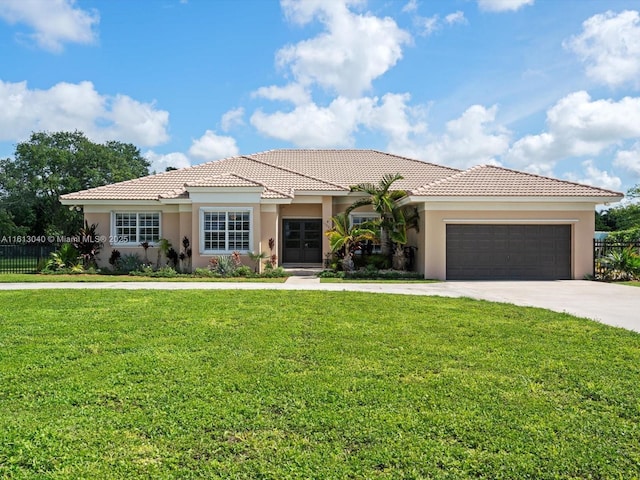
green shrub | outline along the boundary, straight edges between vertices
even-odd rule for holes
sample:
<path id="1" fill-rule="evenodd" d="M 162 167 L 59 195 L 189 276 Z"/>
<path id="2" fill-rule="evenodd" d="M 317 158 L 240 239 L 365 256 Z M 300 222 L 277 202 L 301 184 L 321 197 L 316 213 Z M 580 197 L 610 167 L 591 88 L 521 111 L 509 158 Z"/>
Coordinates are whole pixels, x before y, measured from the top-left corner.
<path id="1" fill-rule="evenodd" d="M 288 276 L 287 272 L 281 267 L 277 267 L 273 268 L 266 268 L 264 272 L 260 275 L 260 277 L 267 278 L 283 278 Z"/>
<path id="2" fill-rule="evenodd" d="M 608 242 L 631 243 L 636 242 L 640 242 L 640 227 L 634 227 L 634 228 L 612 232 L 610 232 L 606 239 Z"/>
<path id="3" fill-rule="evenodd" d="M 253 271 L 250 267 L 243 265 L 239 266 L 241 267 L 236 268 L 234 272 L 234 276 L 243 277 L 248 277 L 252 276 L 254 272 Z"/>
<path id="4" fill-rule="evenodd" d="M 600 262 L 607 268 L 607 276 L 612 280 L 632 280 L 640 277 L 640 256 L 634 247 L 630 246 L 620 250 L 615 250 L 606 255 Z"/>
<path id="5" fill-rule="evenodd" d="M 126 273 L 128 273 L 142 269 L 143 262 L 139 255 L 134 253 L 129 253 L 121 256 L 119 262 L 119 271 Z"/>
<path id="6" fill-rule="evenodd" d="M 50 273 L 65 270 L 69 270 L 81 263 L 79 251 L 70 243 L 65 243 L 56 251 L 51 253 L 49 259 L 47 260 L 43 269 L 43 273 Z"/>

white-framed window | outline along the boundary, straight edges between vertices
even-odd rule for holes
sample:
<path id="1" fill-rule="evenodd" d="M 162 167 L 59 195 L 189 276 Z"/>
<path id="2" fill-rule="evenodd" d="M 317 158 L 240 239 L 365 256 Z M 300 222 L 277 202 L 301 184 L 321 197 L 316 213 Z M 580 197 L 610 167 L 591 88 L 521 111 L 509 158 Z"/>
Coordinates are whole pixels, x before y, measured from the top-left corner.
<path id="1" fill-rule="evenodd" d="M 206 254 L 229 253 L 235 251 L 244 252 L 252 250 L 252 208 L 233 208 L 204 207 L 200 209 L 200 252 Z"/>
<path id="2" fill-rule="evenodd" d="M 355 227 L 361 225 L 366 222 L 375 221 L 380 220 L 380 215 L 373 213 L 350 213 L 350 222 L 352 227 Z M 376 244 L 370 245 L 371 253 L 377 254 L 381 252 L 381 246 Z M 360 250 L 355 253 L 362 253 Z"/>
<path id="3" fill-rule="evenodd" d="M 358 226 L 366 222 L 375 221 L 380 219 L 379 215 L 375 214 L 361 214 L 355 213 L 350 214 L 351 226 Z"/>
<path id="4" fill-rule="evenodd" d="M 148 242 L 151 244 L 157 243 L 161 237 L 161 220 L 160 212 L 112 212 L 112 223 L 110 243 L 121 245 L 138 245 L 143 242 Z"/>

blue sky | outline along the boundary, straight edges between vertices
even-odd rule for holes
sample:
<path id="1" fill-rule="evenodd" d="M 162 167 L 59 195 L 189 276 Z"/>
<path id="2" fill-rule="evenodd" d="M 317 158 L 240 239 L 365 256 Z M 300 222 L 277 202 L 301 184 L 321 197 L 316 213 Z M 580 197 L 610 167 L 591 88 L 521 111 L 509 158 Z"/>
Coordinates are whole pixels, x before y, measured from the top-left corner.
<path id="1" fill-rule="evenodd" d="M 280 0 L 0 0 L 0 157 L 11 157 L 16 143 L 27 139 L 32 131 L 82 130 L 94 141 L 118 140 L 136 144 L 158 171 L 241 154 L 280 148 L 372 148 L 459 168 L 489 163 L 623 191 L 640 182 L 640 5 L 636 0 Z"/>

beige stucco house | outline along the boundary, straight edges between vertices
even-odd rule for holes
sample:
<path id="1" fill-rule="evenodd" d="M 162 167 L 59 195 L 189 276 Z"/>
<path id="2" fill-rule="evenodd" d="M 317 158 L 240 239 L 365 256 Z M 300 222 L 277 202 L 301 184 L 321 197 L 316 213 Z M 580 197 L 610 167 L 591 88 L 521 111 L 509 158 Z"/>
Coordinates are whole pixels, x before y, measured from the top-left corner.
<path id="1" fill-rule="evenodd" d="M 98 224 L 98 230 L 107 240 L 100 255 L 104 264 L 112 249 L 143 254 L 140 242 L 165 238 L 180 247 L 183 236 L 188 237 L 193 245 L 193 267 L 205 267 L 213 256 L 249 251 L 269 253 L 269 239 L 275 240 L 274 252 L 283 266 L 320 266 L 330 249 L 324 231 L 331 227 L 331 217 L 345 210 L 361 194 L 350 192 L 350 186 L 365 182 L 377 184 L 385 174 L 399 173 L 405 178 L 392 185 L 409 193 L 401 202 L 416 206 L 420 214 L 420 230 L 412 234 L 409 244 L 416 247 L 415 268 L 428 279 L 580 279 L 592 271 L 595 204 L 620 201 L 622 193 L 493 166 L 478 166 L 464 171 L 372 150 L 275 150 L 255 154 L 238 156 L 61 196 L 62 203 L 71 207 L 82 207 L 86 221 Z M 372 212 L 355 210 L 354 222 L 373 216 Z"/>

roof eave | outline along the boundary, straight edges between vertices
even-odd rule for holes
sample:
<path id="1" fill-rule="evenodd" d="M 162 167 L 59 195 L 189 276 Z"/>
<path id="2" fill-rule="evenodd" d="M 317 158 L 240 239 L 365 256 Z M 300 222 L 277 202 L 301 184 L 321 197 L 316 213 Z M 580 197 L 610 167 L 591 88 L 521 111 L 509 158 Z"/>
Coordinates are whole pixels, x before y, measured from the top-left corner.
<path id="1" fill-rule="evenodd" d="M 412 203 L 435 202 L 439 203 L 452 202 L 480 202 L 487 203 L 492 202 L 535 203 L 547 203 L 551 202 L 558 203 L 574 203 L 578 202 L 582 203 L 605 204 L 618 202 L 624 198 L 624 195 L 616 196 L 544 196 L 540 195 L 534 196 L 468 196 L 461 195 L 453 196 L 410 195 L 398 201 L 400 206 Z"/>

